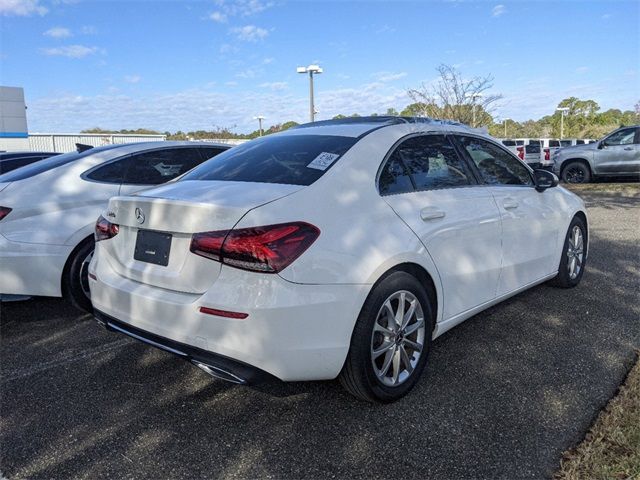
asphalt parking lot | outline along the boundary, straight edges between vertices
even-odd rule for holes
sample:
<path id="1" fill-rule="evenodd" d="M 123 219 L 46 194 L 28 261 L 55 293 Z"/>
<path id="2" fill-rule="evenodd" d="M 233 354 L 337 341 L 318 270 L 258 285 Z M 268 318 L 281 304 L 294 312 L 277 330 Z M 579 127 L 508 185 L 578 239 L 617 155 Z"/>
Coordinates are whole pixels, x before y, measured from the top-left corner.
<path id="1" fill-rule="evenodd" d="M 579 441 L 599 410 L 612 398 L 634 360 L 634 350 L 640 348 L 640 184 L 598 184 L 577 189 L 589 204 L 591 249 L 586 273 L 579 288 L 564 291 L 543 285 L 521 294 L 474 317 L 436 340 L 424 377 L 414 391 L 398 403 L 384 406 L 364 404 L 347 395 L 337 382 L 278 385 L 257 389 L 235 386 L 215 380 L 190 365 L 166 353 L 102 330 L 88 315 L 82 315 L 56 298 L 1 304 L 0 470 L 7 478 L 202 478 L 292 477 L 441 478 L 547 478 L 556 469 L 563 451 Z"/>

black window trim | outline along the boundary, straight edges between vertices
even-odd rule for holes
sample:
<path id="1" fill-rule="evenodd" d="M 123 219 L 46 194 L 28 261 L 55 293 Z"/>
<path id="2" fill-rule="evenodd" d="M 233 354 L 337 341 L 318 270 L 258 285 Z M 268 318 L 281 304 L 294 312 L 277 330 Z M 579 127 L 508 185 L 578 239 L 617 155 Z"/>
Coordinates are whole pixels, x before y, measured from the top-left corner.
<path id="1" fill-rule="evenodd" d="M 122 155 L 122 156 L 112 159 L 90 168 L 81 174 L 80 178 L 85 181 L 99 184 L 133 186 L 145 186 L 152 187 L 155 185 L 143 184 L 139 184 L 120 182 L 119 183 L 113 182 L 96 180 L 88 177 L 92 172 L 109 164 L 129 158 L 135 155 L 144 154 L 151 152 L 162 150 L 168 150 L 192 148 L 197 148 L 199 157 L 203 159 L 201 163 L 207 160 L 200 151 L 204 147 L 201 145 L 173 145 L 175 146 L 153 148 L 148 150 L 142 150 Z M 188 172 L 184 172 L 181 176 Z"/>
<path id="2" fill-rule="evenodd" d="M 459 149 L 452 137 L 451 132 L 443 130 L 430 130 L 432 131 L 414 132 L 406 135 L 397 140 L 388 151 L 384 157 L 378 168 L 375 179 L 376 190 L 381 197 L 400 195 L 424 192 L 476 187 L 482 184 L 477 172 L 471 166 L 467 157 L 460 155 Z M 469 170 L 471 183 L 464 185 L 417 189 L 412 175 L 408 174 L 413 190 L 404 192 L 390 193 L 381 193 L 379 183 L 380 177 L 384 168 L 392 155 L 400 144 L 409 139 L 415 137 L 432 136 L 439 135 L 444 137 L 451 145 L 461 161 L 467 166 Z M 400 160 L 405 171 L 408 173 L 408 169 L 401 158 Z"/>
<path id="3" fill-rule="evenodd" d="M 475 175 L 478 177 L 480 185 L 490 187 L 516 187 L 535 188 L 534 170 L 530 166 L 511 151 L 490 138 L 472 133 L 462 132 L 452 132 L 453 142 L 463 154 L 468 163 L 470 163 Z M 531 185 L 492 184 L 486 183 L 479 169 L 469 154 L 464 147 L 456 137 L 457 135 L 471 137 L 486 141 L 496 146 L 516 160 L 526 168 L 532 183 Z"/>

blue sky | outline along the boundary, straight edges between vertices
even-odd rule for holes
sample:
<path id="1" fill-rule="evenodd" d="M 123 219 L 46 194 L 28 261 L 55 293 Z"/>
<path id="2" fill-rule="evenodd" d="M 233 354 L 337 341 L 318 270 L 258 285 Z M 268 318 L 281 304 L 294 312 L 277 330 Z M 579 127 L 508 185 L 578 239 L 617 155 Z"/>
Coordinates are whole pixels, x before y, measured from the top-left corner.
<path id="1" fill-rule="evenodd" d="M 552 113 L 559 100 L 568 96 L 594 99 L 604 108 L 631 109 L 640 99 L 640 2 L 614 1 L 586 2 L 568 1 L 443 1 L 325 2 L 261 0 L 155 1 L 0 0 L 0 85 L 24 86 L 31 132 L 71 132 L 95 126 L 106 128 L 150 128 L 175 131 L 235 126 L 236 131 L 244 132 L 256 129 L 255 115 L 265 115 L 267 125 L 289 120 L 306 121 L 308 114 L 308 79 L 295 73 L 296 66 L 319 62 L 325 72 L 316 79 L 316 106 L 320 120 L 338 114 L 383 112 L 391 106 L 399 110 L 410 103 L 405 90 L 433 81 L 440 63 L 455 65 L 465 77 L 492 74 L 495 78 L 494 92 L 505 95 L 494 116 L 523 120 Z"/>

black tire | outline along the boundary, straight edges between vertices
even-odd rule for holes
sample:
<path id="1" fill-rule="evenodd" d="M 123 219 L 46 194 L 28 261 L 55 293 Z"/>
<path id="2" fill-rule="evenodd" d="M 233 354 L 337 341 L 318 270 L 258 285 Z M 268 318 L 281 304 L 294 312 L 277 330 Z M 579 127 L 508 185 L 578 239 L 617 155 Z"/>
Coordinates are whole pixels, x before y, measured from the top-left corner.
<path id="1" fill-rule="evenodd" d="M 434 326 L 434 315 L 425 289 L 415 277 L 403 271 L 395 271 L 384 278 L 375 285 L 369 295 L 360 313 L 354 328 L 348 355 L 339 377 L 341 384 L 353 395 L 363 400 L 370 402 L 388 403 L 397 400 L 407 394 L 417 383 L 424 368 L 430 351 L 432 334 Z M 392 386 L 385 385 L 377 376 L 373 366 L 372 353 L 375 338 L 373 330 L 379 314 L 387 299 L 395 293 L 405 291 L 412 294 L 418 301 L 422 310 L 424 320 L 423 341 L 422 350 L 412 371 L 404 381 L 398 385 Z M 417 351 L 412 351 L 412 359 Z M 418 324 L 417 318 L 413 326 Z M 409 340 L 409 333 L 405 338 Z M 410 325 L 406 327 L 408 332 Z"/>
<path id="2" fill-rule="evenodd" d="M 570 161 L 562 168 L 562 179 L 564 183 L 578 184 L 591 182 L 592 176 L 589 166 L 584 161 Z"/>
<path id="3" fill-rule="evenodd" d="M 576 215 L 573 219 L 566 234 L 561 257 L 558 269 L 558 273 L 556 277 L 550 281 L 551 285 L 561 288 L 572 288 L 578 285 L 580 282 L 585 270 L 587 258 L 588 232 L 584 220 Z M 570 257 L 568 254 L 574 227 L 578 227 L 582 235 L 582 259 L 579 270 L 575 278 L 572 278 L 570 267 Z"/>
<path id="4" fill-rule="evenodd" d="M 63 273 L 62 282 L 62 289 L 63 295 L 72 305 L 81 310 L 91 313 L 93 310 L 90 298 L 85 292 L 88 287 L 88 276 L 85 261 L 94 252 L 95 244 L 93 237 L 86 239 L 73 251 L 68 260 Z"/>

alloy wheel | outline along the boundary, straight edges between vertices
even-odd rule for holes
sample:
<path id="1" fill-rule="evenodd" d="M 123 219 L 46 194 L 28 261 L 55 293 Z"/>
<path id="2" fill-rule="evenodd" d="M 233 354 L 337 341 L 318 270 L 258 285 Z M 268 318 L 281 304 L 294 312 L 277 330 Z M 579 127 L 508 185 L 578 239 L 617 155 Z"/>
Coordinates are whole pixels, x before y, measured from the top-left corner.
<path id="1" fill-rule="evenodd" d="M 581 228 L 576 224 L 572 229 L 568 242 L 567 255 L 568 259 L 567 263 L 568 273 L 571 280 L 577 278 L 582 268 L 584 257 L 584 242 Z"/>
<path id="2" fill-rule="evenodd" d="M 384 385 L 394 387 L 403 383 L 411 376 L 419 361 L 424 348 L 426 330 L 423 309 L 415 295 L 408 291 L 403 290 L 394 293 L 388 297 L 378 312 L 374 325 L 371 341 L 371 360 L 376 377 Z"/>
<path id="3" fill-rule="evenodd" d="M 585 171 L 583 167 L 577 166 L 571 166 L 567 171 L 565 177 L 566 183 L 583 183 L 585 179 Z"/>

